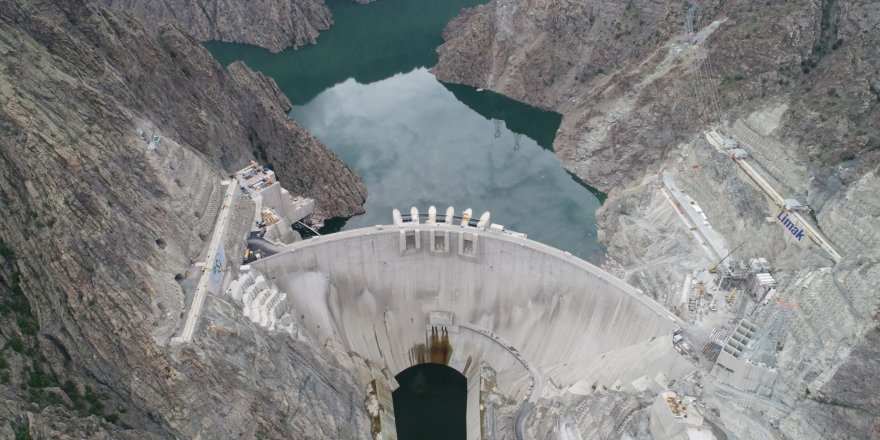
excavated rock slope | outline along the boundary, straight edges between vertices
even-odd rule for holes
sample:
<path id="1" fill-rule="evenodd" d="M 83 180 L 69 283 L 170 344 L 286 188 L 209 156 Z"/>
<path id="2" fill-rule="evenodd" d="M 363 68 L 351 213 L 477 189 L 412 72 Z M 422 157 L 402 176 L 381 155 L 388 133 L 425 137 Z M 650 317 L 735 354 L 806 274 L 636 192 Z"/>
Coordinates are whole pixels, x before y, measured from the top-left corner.
<path id="1" fill-rule="evenodd" d="M 257 2 L 230 0 L 212 0 L 204 1 L 182 0 L 161 1 L 145 0 L 93 0 L 97 3 L 124 10 L 141 19 L 146 26 L 155 29 L 165 22 L 174 23 L 201 41 L 215 40 L 250 44 L 264 47 L 276 53 L 289 47 L 295 48 L 309 44 L 315 44 L 319 31 L 328 29 L 333 22 L 331 13 L 323 0 L 274 0 Z M 360 3 L 367 3 L 372 0 L 354 0 Z"/>
<path id="2" fill-rule="evenodd" d="M 785 348 L 776 355 L 780 373 L 773 395 L 795 410 L 778 418 L 780 435 L 789 438 L 875 438 L 880 432 L 880 417 L 875 390 L 878 376 L 875 348 L 880 300 L 876 288 L 880 272 L 876 242 L 880 236 L 876 170 L 880 159 L 880 33 L 880 3 L 868 1 L 803 0 L 791 2 L 704 2 L 529 0 L 496 0 L 463 12 L 446 27 L 435 74 L 442 80 L 486 88 L 564 114 L 554 145 L 562 164 L 588 183 L 611 194 L 597 216 L 602 240 L 609 245 L 609 254 L 624 264 L 630 281 L 662 301 L 670 288 L 652 292 L 647 286 L 681 288 L 685 273 L 711 265 L 661 193 L 657 172 L 664 168 L 674 174 L 684 189 L 705 207 L 713 226 L 732 244 L 749 241 L 740 253 L 749 256 L 768 256 L 777 266 L 781 298 L 799 305 L 786 327 Z M 815 210 L 817 223 L 841 249 L 845 259 L 832 268 L 829 261 L 789 242 L 777 226 L 763 220 L 776 209 L 735 170 L 735 166 L 698 136 L 701 131 L 719 127 L 740 141 L 781 192 L 803 199 Z M 773 308 L 765 308 L 753 317 L 764 328 L 770 328 Z"/>
<path id="3" fill-rule="evenodd" d="M 825 175 L 841 161 L 858 160 L 857 166 L 841 178 L 850 182 L 880 162 L 880 80 L 877 76 L 880 37 L 874 30 L 880 22 L 880 4 L 866 1 L 726 2 L 701 2 L 693 14 L 691 39 L 684 36 L 689 4 L 654 1 L 496 0 L 463 12 L 447 26 L 434 73 L 443 81 L 488 88 L 531 104 L 560 112 L 564 118 L 554 146 L 564 165 L 585 181 L 606 192 L 626 185 L 655 170 L 668 151 L 713 123 L 733 121 L 768 103 L 780 106 L 781 113 L 769 116 L 771 126 L 780 124 L 778 135 L 794 145 L 785 154 L 811 166 L 811 172 Z"/>
<path id="4" fill-rule="evenodd" d="M 183 297 L 174 279 L 207 244 L 208 237 L 199 235 L 200 215 L 194 199 L 256 155 L 273 164 L 289 189 L 317 199 L 323 215 L 351 215 L 360 209 L 366 193 L 360 179 L 333 154 L 285 115 L 290 105 L 272 81 L 238 63 L 224 71 L 197 42 L 174 26 L 162 26 L 156 35 L 130 17 L 76 0 L 11 0 L 0 2 L 0 256 L 0 355 L 1 437 L 24 431 L 37 438 L 368 438 L 369 424 L 354 380 L 331 356 L 308 340 L 268 334 L 240 318 L 241 312 L 218 300 L 208 300 L 193 345 L 160 345 L 154 337 L 155 323 L 169 318 L 156 299 L 168 292 Z M 151 151 L 139 129 L 162 136 L 159 148 Z"/>

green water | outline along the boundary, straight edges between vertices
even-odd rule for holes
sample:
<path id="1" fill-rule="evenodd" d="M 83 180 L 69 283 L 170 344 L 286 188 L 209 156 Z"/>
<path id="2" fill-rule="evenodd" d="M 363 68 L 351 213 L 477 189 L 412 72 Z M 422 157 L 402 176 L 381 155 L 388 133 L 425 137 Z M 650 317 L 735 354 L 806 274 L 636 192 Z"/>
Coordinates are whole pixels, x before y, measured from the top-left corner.
<path id="1" fill-rule="evenodd" d="M 392 393 L 398 438 L 402 440 L 453 440 L 466 438 L 466 414 L 467 380 L 461 373 L 445 365 L 433 364 L 422 364 L 406 369 L 395 377 L 400 387 Z M 415 406 L 412 402 L 419 402 Z"/>
<path id="2" fill-rule="evenodd" d="M 205 43 L 211 52 L 224 65 L 238 59 L 274 78 L 295 105 L 291 115 L 322 141 L 363 177 L 369 192 L 365 214 L 333 223 L 345 229 L 390 223 L 393 207 L 407 213 L 412 205 L 424 212 L 433 204 L 441 213 L 452 204 L 458 213 L 470 206 L 477 217 L 484 211 L 492 212 L 492 221 L 526 234 L 531 238 L 593 261 L 605 253 L 597 240 L 594 214 L 600 203 L 596 194 L 560 167 L 551 147 L 562 116 L 525 105 L 497 94 L 460 85 L 442 84 L 424 67 L 435 65 L 443 27 L 462 8 L 479 4 L 473 0 L 382 0 L 365 6 L 346 0 L 329 0 L 336 24 L 319 36 L 317 45 L 273 54 L 257 47 L 225 43 Z"/>
<path id="3" fill-rule="evenodd" d="M 468 0 L 382 0 L 366 5 L 360 5 L 350 0 L 326 0 L 333 13 L 334 24 L 329 30 L 320 32 L 318 44 L 276 54 L 264 49 L 240 44 L 209 42 L 204 44 L 223 65 L 239 59 L 274 78 L 280 87 L 294 104 L 306 103 L 330 86 L 351 78 L 362 84 L 374 82 L 414 68 L 435 65 L 438 58 L 435 50 L 442 42 L 442 29 L 461 9 L 475 6 L 486 1 Z"/>

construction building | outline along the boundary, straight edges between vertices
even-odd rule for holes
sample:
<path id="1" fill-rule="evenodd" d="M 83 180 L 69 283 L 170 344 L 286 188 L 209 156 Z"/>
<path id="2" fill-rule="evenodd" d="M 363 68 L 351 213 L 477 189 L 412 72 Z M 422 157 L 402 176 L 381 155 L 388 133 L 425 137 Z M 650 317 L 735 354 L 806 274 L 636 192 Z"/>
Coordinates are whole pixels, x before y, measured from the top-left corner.
<path id="1" fill-rule="evenodd" d="M 728 338 L 718 355 L 715 365 L 711 371 L 711 375 L 721 382 L 739 390 L 769 396 L 778 373 L 772 366 L 757 361 L 751 358 L 761 354 L 762 340 L 758 338 L 758 327 L 744 318 L 738 324 Z"/>
<path id="2" fill-rule="evenodd" d="M 760 302 L 770 290 L 776 287 L 776 280 L 768 273 L 750 273 L 748 277 L 747 286 L 748 291 L 755 302 Z"/>
<path id="3" fill-rule="evenodd" d="M 651 406 L 651 434 L 654 439 L 681 440 L 691 440 L 713 438 L 709 430 L 703 427 L 704 418 L 692 403 L 693 398 L 685 398 L 669 390 L 658 393 Z"/>

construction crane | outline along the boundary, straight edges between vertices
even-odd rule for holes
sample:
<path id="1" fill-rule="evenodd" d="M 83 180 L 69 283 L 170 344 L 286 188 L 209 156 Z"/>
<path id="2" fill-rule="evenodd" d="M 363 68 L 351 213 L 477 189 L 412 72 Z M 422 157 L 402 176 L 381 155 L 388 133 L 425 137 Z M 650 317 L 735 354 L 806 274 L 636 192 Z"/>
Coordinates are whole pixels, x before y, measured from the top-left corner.
<path id="1" fill-rule="evenodd" d="M 727 258 L 731 255 L 748 241 L 748 239 L 746 239 L 738 245 L 726 255 L 722 258 L 714 265 L 710 268 L 708 269 L 710 273 L 715 273 L 718 266 Z"/>

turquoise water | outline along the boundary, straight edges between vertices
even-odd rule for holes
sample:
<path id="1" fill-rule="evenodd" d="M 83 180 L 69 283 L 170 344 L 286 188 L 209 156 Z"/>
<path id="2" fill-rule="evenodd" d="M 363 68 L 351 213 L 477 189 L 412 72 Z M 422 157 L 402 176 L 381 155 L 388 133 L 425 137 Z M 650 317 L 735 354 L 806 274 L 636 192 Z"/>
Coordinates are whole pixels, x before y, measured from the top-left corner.
<path id="1" fill-rule="evenodd" d="M 596 260 L 605 252 L 597 240 L 594 214 L 600 203 L 595 193 L 563 170 L 552 152 L 552 142 L 562 117 L 557 113 L 544 111 L 490 92 L 452 84 L 442 84 L 425 68 L 437 63 L 435 48 L 442 43 L 442 27 L 463 8 L 478 4 L 472 0 L 383 0 L 367 5 L 358 5 L 348 0 L 330 1 L 336 24 L 318 38 L 318 45 L 272 54 L 263 49 L 239 44 L 205 43 L 211 52 L 224 65 L 239 59 L 272 77 L 295 105 L 291 116 L 306 127 L 363 177 L 369 192 L 365 214 L 334 223 L 344 229 L 390 223 L 393 207 L 407 213 L 412 205 L 424 212 L 433 204 L 442 212 L 452 204 L 458 213 L 470 206 L 478 217 L 484 210 L 492 212 L 492 221 L 589 260 Z"/>
<path id="2" fill-rule="evenodd" d="M 334 24 L 329 30 L 319 33 L 318 44 L 274 54 L 265 49 L 241 44 L 211 42 L 203 43 L 219 62 L 224 65 L 240 59 L 250 66 L 271 76 L 294 104 L 306 103 L 327 88 L 351 78 L 365 85 L 414 68 L 435 65 L 438 58 L 435 50 L 442 42 L 442 29 L 463 8 L 476 6 L 486 1 L 468 0 L 380 0 L 367 5 L 360 5 L 350 0 L 326 0 L 333 13 Z"/>

